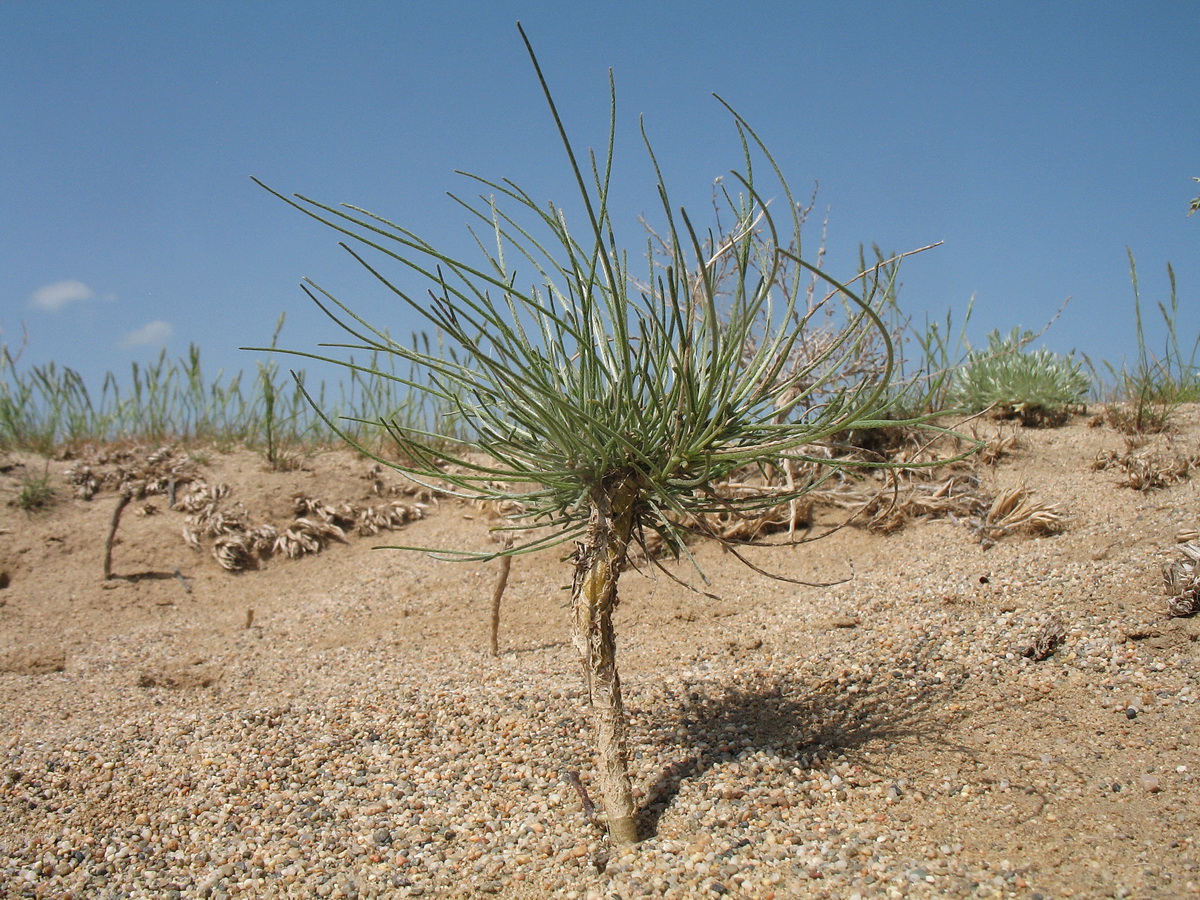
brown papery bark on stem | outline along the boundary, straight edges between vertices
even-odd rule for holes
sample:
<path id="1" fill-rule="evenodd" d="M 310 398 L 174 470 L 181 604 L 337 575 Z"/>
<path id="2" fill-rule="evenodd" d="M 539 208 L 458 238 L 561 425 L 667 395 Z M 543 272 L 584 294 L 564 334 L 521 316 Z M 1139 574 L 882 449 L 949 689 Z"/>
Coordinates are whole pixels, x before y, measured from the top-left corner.
<path id="1" fill-rule="evenodd" d="M 573 641 L 582 658 L 595 732 L 598 785 L 612 843 L 625 846 L 637 841 L 637 824 L 628 769 L 627 725 L 615 655 L 615 635 L 612 618 L 618 603 L 617 582 L 627 556 L 639 492 L 634 477 L 624 476 L 606 481 L 592 494 L 592 510 L 586 537 L 577 554 L 572 600 Z"/>

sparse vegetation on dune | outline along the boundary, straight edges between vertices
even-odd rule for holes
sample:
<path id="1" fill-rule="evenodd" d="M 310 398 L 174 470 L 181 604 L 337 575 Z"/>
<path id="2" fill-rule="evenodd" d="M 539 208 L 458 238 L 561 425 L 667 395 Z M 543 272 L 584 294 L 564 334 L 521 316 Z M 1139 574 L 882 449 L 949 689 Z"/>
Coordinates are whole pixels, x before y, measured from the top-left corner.
<path id="1" fill-rule="evenodd" d="M 1157 352 L 1149 348 L 1136 264 L 1132 251 L 1127 251 L 1134 299 L 1136 354 L 1133 364 L 1122 362 L 1119 367 L 1106 362 L 1107 381 L 1092 367 L 1096 391 L 1106 395 L 1110 401 L 1104 416 L 1111 425 L 1127 433 L 1136 435 L 1157 433 L 1169 429 L 1173 413 L 1184 403 L 1200 401 L 1200 329 L 1193 339 L 1188 328 L 1180 334 L 1179 301 L 1173 268 L 1168 263 L 1169 298 L 1156 304 L 1165 332 L 1163 348 Z"/>
<path id="2" fill-rule="evenodd" d="M 677 583 L 685 580 L 666 560 L 686 560 L 704 582 L 698 543 L 710 540 L 765 575 L 747 547 L 804 543 L 851 525 L 890 535 L 917 518 L 961 525 L 984 550 L 1013 535 L 1057 536 L 1074 522 L 1068 499 L 1044 495 L 1036 484 L 988 479 L 999 459 L 1016 451 L 1018 426 L 985 422 L 986 435 L 953 421 L 949 414 L 984 414 L 1030 426 L 1063 426 L 1091 395 L 1105 395 L 1106 411 L 1095 420 L 1130 435 L 1124 450 L 1099 450 L 1090 471 L 1116 470 L 1115 485 L 1150 492 L 1187 482 L 1200 464 L 1200 452 L 1163 438 L 1182 405 L 1200 400 L 1200 336 L 1181 335 L 1174 272 L 1169 301 L 1157 304 L 1167 337 L 1163 352 L 1148 350 L 1136 269 L 1130 254 L 1137 347 L 1134 363 L 1105 366 L 1109 381 L 1073 358 L 1030 348 L 1031 332 L 991 333 L 984 349 L 951 338 L 950 317 L 915 336 L 919 355 L 902 358 L 909 325 L 896 297 L 901 255 L 862 257 L 855 276 L 839 282 L 801 251 L 804 211 L 752 127 L 729 107 L 744 166 L 718 194 L 716 223 L 707 231 L 672 206 L 649 139 L 645 141 L 663 213 L 640 273 L 619 246 L 608 203 L 616 92 L 606 154 L 578 159 L 531 46 L 525 43 L 578 187 L 579 227 L 558 206 L 542 207 L 512 183 L 468 176 L 493 195 L 461 203 L 485 233 L 478 264 L 447 256 L 405 228 L 361 209 L 275 195 L 346 237 L 350 254 L 426 321 L 438 344 L 423 335 L 404 345 L 358 318 L 347 304 L 311 281 L 304 290 L 354 341 L 332 346 L 361 356 L 344 358 L 279 349 L 282 315 L 267 351 L 343 366 L 337 394 L 299 372 L 289 379 L 270 355 L 249 376 L 206 378 L 194 345 L 183 359 L 133 366 L 127 388 L 111 373 L 93 395 L 76 371 L 53 364 L 22 369 L 19 354 L 0 346 L 0 450 L 76 456 L 64 477 L 79 499 L 115 495 L 102 572 L 110 583 L 122 512 L 137 498 L 140 516 L 156 515 L 152 497 L 187 515 L 181 539 L 231 573 L 259 569 L 273 559 L 300 559 L 359 535 L 398 530 L 422 518 L 435 495 L 475 501 L 502 512 L 492 528 L 500 548 L 433 547 L 445 558 L 503 562 L 492 605 L 491 652 L 498 656 L 499 606 L 514 558 L 573 542 L 570 628 L 583 668 L 595 739 L 598 786 L 608 838 L 617 847 L 640 839 L 625 709 L 615 653 L 619 578 L 631 566 L 655 567 Z M 255 518 L 171 446 L 252 447 L 274 474 L 295 469 L 305 454 L 337 437 L 424 487 L 422 497 L 379 495 L 381 502 L 333 501 L 297 492 L 287 519 Z M 1195 530 L 1185 530 L 1177 558 L 1161 570 L 1167 610 L 1177 618 L 1199 610 Z M 9 502 L 29 514 L 47 508 L 56 498 L 47 464 L 41 475 L 26 473 Z M 1050 614 L 1017 655 L 1037 663 L 1051 658 L 1069 634 L 1064 622 Z M 427 282 L 431 302 L 412 294 L 365 255 L 372 250 Z M 570 773 L 591 822 L 598 822 L 578 774 Z M 764 174 L 784 202 L 774 209 L 764 198 Z M 112 442 L 126 447 L 107 455 L 95 447 Z"/>
<path id="3" fill-rule="evenodd" d="M 109 371 L 97 391 L 75 369 L 57 364 L 22 366 L 20 351 L 0 344 L 0 450 L 20 450 L 52 455 L 90 444 L 184 444 L 190 448 L 246 446 L 260 451 L 273 467 L 286 467 L 309 450 L 341 441 L 325 419 L 335 420 L 342 432 L 377 450 L 394 443 L 382 421 L 398 431 L 438 435 L 449 446 L 463 437 L 462 423 L 451 408 L 413 390 L 408 383 L 415 373 L 386 369 L 390 355 L 375 349 L 332 384 L 312 378 L 302 366 L 286 373 L 268 356 L 252 372 L 206 374 L 201 364 L 201 349 L 192 344 L 184 357 L 173 359 L 164 350 L 152 364 L 133 364 L 126 380 Z M 1030 334 L 1014 328 L 1007 337 L 994 332 L 986 348 L 971 349 L 965 340 L 972 306 L 955 328 L 949 315 L 915 332 L 896 295 L 897 258 L 886 258 L 876 250 L 877 259 L 847 283 L 864 282 L 863 295 L 875 298 L 884 328 L 862 346 L 862 371 L 881 366 L 884 332 L 897 357 L 883 421 L 840 438 L 865 451 L 904 441 L 903 419 L 960 407 L 965 411 L 985 410 L 1032 425 L 1056 423 L 1090 396 L 1103 402 L 1098 421 L 1134 436 L 1169 430 L 1173 412 L 1182 404 L 1200 402 L 1200 328 L 1193 336 L 1188 321 L 1180 322 L 1180 304 L 1173 271 L 1169 265 L 1170 298 L 1155 304 L 1165 334 L 1161 350 L 1151 350 L 1134 259 L 1130 256 L 1135 334 L 1134 361 L 1095 363 L 1085 356 L 1086 369 L 1073 359 L 1029 348 Z M 791 366 L 802 365 L 830 334 L 819 317 L 804 321 L 808 331 L 798 342 Z M 423 356 L 438 358 L 446 350 L 421 333 L 411 344 Z M 284 321 L 281 315 L 271 346 L 275 346 Z"/>
<path id="4" fill-rule="evenodd" d="M 11 501 L 17 507 L 27 512 L 37 511 L 45 508 L 51 503 L 55 495 L 49 476 L 49 460 L 41 474 L 26 474 L 23 479 L 15 498 Z"/>
<path id="5" fill-rule="evenodd" d="M 241 371 L 228 378 L 220 371 L 209 377 L 202 368 L 200 347 L 191 345 L 185 358 L 171 359 L 164 349 L 151 365 L 133 364 L 127 382 L 110 372 L 95 393 L 76 370 L 52 364 L 22 367 L 19 352 L 0 344 L 0 449 L 25 450 L 47 454 L 88 444 L 125 443 L 212 445 L 219 447 L 246 446 L 261 451 L 273 467 L 286 467 L 305 451 L 336 440 L 312 406 L 313 400 L 328 414 L 346 418 L 345 428 L 366 444 L 377 444 L 381 436 L 360 423 L 384 417 L 403 426 L 421 426 L 428 420 L 452 434 L 451 424 L 426 411 L 413 409 L 413 398 L 398 380 L 382 370 L 381 360 L 372 361 L 372 374 L 356 369 L 334 387 L 308 381 L 302 371 L 296 381 L 271 359 L 259 363 L 252 377 Z M 275 337 L 284 323 L 281 315 Z"/>

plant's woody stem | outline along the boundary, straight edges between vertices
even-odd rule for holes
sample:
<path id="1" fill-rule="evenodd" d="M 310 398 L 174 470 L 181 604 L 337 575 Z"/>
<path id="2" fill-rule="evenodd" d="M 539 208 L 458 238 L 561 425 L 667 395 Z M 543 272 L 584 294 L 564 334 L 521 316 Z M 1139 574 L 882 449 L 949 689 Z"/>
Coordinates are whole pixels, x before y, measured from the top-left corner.
<path id="1" fill-rule="evenodd" d="M 615 637 L 612 619 L 617 603 L 617 582 L 626 558 L 639 494 L 636 479 L 626 475 L 603 482 L 592 494 L 592 510 L 586 537 L 577 554 L 572 603 L 574 644 L 581 654 L 596 734 L 598 782 L 611 840 L 619 846 L 637 841 L 637 827 L 628 768 L 627 727 L 615 654 Z"/>

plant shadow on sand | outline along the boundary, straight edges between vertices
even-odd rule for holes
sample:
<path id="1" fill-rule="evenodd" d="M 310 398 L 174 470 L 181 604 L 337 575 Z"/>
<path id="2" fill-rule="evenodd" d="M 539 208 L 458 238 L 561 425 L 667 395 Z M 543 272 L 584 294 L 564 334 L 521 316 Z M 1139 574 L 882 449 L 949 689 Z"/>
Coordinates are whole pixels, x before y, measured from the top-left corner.
<path id="1" fill-rule="evenodd" d="M 762 673 L 730 685 L 708 683 L 665 694 L 661 701 L 672 710 L 663 719 L 673 726 L 681 747 L 693 748 L 689 757 L 665 767 L 647 789 L 639 814 L 639 836 L 643 839 L 656 836 L 659 821 L 687 781 L 700 778 L 712 768 L 761 750 L 792 761 L 805 770 L 818 770 L 843 751 L 859 749 L 872 742 L 891 744 L 918 738 L 925 744 L 954 717 L 949 701 L 966 683 L 966 675 L 931 674 L 925 665 L 936 656 L 936 646 L 927 643 L 906 655 L 900 655 L 883 671 L 836 676 L 817 682 L 802 677 Z"/>

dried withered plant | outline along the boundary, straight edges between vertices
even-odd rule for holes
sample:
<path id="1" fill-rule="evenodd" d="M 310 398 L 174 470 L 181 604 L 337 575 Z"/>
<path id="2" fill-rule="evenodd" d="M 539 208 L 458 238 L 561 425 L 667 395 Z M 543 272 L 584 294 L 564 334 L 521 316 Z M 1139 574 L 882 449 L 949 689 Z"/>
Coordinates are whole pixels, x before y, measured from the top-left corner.
<path id="1" fill-rule="evenodd" d="M 1118 469 L 1125 474 L 1119 484 L 1143 492 L 1167 487 L 1188 479 L 1192 471 L 1200 466 L 1200 449 L 1188 452 L 1180 448 L 1173 440 L 1160 437 L 1148 443 L 1143 439 L 1128 439 L 1124 453 L 1109 449 L 1099 452 L 1092 464 L 1094 470 Z"/>
<path id="2" fill-rule="evenodd" d="M 1184 617 L 1193 615 L 1200 611 L 1200 540 L 1192 540 L 1177 547 L 1183 558 L 1175 560 L 1165 566 L 1163 574 L 1169 614 L 1173 616 Z"/>
<path id="3" fill-rule="evenodd" d="M 239 502 L 225 508 L 224 502 L 231 492 L 226 484 L 209 485 L 199 480 L 179 502 L 179 508 L 188 513 L 183 530 L 184 539 L 193 549 L 202 550 L 205 539 L 211 539 L 211 552 L 221 567 L 234 572 L 255 568 L 264 560 L 277 555 L 293 559 L 320 552 L 333 542 L 348 543 L 348 534 L 371 535 L 394 530 L 425 516 L 428 504 L 413 500 L 394 499 L 365 507 L 348 503 L 333 506 L 302 494 L 293 497 L 294 519 L 282 527 L 267 523 L 254 524 L 247 510 Z"/>

